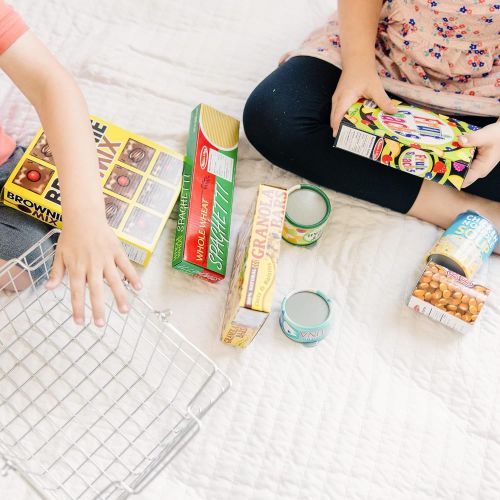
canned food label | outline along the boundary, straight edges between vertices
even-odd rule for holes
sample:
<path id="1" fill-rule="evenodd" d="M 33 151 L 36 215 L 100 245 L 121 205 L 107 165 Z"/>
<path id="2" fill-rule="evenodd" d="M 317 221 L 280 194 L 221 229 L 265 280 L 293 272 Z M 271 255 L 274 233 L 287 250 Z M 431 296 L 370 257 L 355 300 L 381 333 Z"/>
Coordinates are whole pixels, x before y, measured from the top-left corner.
<path id="1" fill-rule="evenodd" d="M 306 343 L 313 342 L 317 342 L 326 337 L 326 333 L 324 329 L 313 330 L 311 331 L 301 330 L 293 327 L 286 321 L 282 315 L 280 318 L 280 325 L 283 331 L 288 337 L 297 342 Z"/>

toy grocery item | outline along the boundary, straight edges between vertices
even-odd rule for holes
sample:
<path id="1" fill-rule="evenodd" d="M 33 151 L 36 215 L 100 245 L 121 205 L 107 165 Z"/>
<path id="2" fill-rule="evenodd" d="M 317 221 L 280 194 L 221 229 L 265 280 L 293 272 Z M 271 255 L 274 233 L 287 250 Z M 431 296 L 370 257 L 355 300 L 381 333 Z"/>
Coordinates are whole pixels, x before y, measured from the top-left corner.
<path id="1" fill-rule="evenodd" d="M 419 177 L 461 189 L 475 153 L 475 148 L 462 147 L 457 139 L 460 135 L 477 130 L 476 126 L 427 110 L 404 104 L 399 101 L 393 101 L 397 106 L 398 112 L 392 115 L 384 113 L 372 100 L 360 99 L 348 111 L 342 120 L 335 142 L 335 146 Z"/>
<path id="2" fill-rule="evenodd" d="M 97 148 L 99 168 L 105 201 L 105 208 L 108 222 L 120 239 L 129 258 L 136 263 L 146 265 L 157 243 L 180 192 L 184 156 L 165 147 L 99 118 L 91 117 L 91 124 Z M 43 130 L 40 129 L 8 179 L 4 191 L 5 204 L 57 228 L 62 228 L 63 220 L 58 176 L 51 150 Z"/>
<path id="3" fill-rule="evenodd" d="M 239 347 L 246 347 L 253 339 L 266 320 L 271 310 L 285 213 L 287 197 L 287 189 L 265 185 L 259 185 L 257 197 L 243 224 L 239 234 L 229 289 L 221 336 L 222 342 Z"/>
<path id="4" fill-rule="evenodd" d="M 187 150 L 187 157 L 183 176 L 178 218 L 172 264 L 175 269 L 211 282 L 219 281 L 225 277 L 230 234 L 232 208 L 239 133 L 239 121 L 204 104 L 200 104 L 192 111 Z"/>
<path id="5" fill-rule="evenodd" d="M 283 229 L 283 239 L 292 244 L 300 246 L 310 245 L 316 242 L 322 235 L 331 211 L 331 204 L 327 195 L 319 188 L 315 186 L 307 184 L 299 184 L 289 189 L 285 221 Z"/>
<path id="6" fill-rule="evenodd" d="M 483 285 L 475 284 L 465 277 L 432 262 L 428 262 L 426 267 L 411 295 L 408 306 L 414 310 L 457 331 L 464 333 L 470 331 L 478 319 L 490 294 L 490 290 Z"/>
<path id="7" fill-rule="evenodd" d="M 433 247 L 429 253 L 428 259 L 468 278 L 472 278 L 482 265 L 491 255 L 500 240 L 498 231 L 494 225 L 487 219 L 476 212 L 469 210 L 457 216 L 454 222 L 443 234 Z"/>
<path id="8" fill-rule="evenodd" d="M 329 332 L 331 324 L 332 308 L 331 301 L 325 294 L 320 291 L 314 290 L 302 290 L 291 293 L 284 298 L 281 305 L 281 310 L 279 322 L 283 333 L 290 339 L 308 346 L 313 346 L 326 337 Z"/>

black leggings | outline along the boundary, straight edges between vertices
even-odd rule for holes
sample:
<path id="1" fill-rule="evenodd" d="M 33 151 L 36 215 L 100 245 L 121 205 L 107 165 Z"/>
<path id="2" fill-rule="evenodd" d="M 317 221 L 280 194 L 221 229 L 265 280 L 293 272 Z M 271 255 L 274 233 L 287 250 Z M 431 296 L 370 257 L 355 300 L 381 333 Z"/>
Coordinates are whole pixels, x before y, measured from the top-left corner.
<path id="1" fill-rule="evenodd" d="M 404 213 L 410 210 L 419 192 L 423 179 L 377 163 L 372 160 L 333 147 L 334 141 L 330 124 L 331 100 L 342 71 L 331 64 L 313 57 L 298 56 L 291 59 L 277 69 L 261 82 L 249 97 L 244 110 L 243 120 L 246 136 L 256 149 L 273 164 L 334 190 Z M 500 168 L 498 165 L 486 178 L 478 180 L 464 191 L 496 201 L 500 201 Z M 459 118 L 472 124 L 483 126 L 494 122 L 496 118 L 489 118 L 468 116 Z"/>

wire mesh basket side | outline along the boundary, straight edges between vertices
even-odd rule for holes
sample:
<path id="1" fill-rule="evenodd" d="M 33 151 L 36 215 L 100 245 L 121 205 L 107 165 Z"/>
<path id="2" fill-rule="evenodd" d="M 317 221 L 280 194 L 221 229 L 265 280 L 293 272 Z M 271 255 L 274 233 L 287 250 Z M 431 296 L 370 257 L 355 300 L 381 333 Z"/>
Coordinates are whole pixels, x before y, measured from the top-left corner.
<path id="1" fill-rule="evenodd" d="M 111 292 L 106 288 L 106 326 L 101 330 L 88 321 L 81 327 L 73 322 L 69 289 L 65 283 L 54 292 L 40 285 L 47 279 L 54 250 L 53 233 L 24 255 L 0 268 L 0 452 L 10 468 L 15 468 L 50 499 L 122 499 L 144 488 L 199 430 L 199 420 L 229 387 L 229 380 L 216 366 L 160 314 L 156 313 L 142 298 L 129 290 L 130 313 L 124 316 L 117 312 Z M 86 304 L 86 317 L 91 318 L 90 306 Z"/>

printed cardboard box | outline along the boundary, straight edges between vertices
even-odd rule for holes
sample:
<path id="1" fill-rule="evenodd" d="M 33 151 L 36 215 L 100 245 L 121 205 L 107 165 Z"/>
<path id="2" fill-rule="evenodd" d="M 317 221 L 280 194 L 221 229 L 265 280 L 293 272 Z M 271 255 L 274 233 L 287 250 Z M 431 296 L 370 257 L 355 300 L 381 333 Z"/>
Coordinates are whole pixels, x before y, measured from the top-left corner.
<path id="1" fill-rule="evenodd" d="M 392 115 L 384 113 L 372 100 L 361 99 L 348 110 L 342 121 L 335 142 L 335 146 L 345 150 L 374 160 L 391 167 L 416 176 L 460 189 L 468 172 L 476 149 L 460 147 L 457 136 L 477 130 L 476 126 L 427 110 L 422 109 L 392 100 L 397 105 L 398 113 Z"/>
<path id="2" fill-rule="evenodd" d="M 243 224 L 239 234 L 237 248 L 232 272 L 221 337 L 222 342 L 239 347 L 246 347 L 253 339 L 266 320 L 271 310 L 283 227 L 285 217 L 287 197 L 287 189 L 265 185 L 260 185 L 257 197 Z"/>
<path id="3" fill-rule="evenodd" d="M 132 261 L 143 265 L 147 264 L 180 192 L 184 156 L 104 120 L 91 116 L 91 124 L 97 148 L 98 160 L 108 222 L 122 242 L 127 254 Z M 58 176 L 51 150 L 43 130 L 40 129 L 6 183 L 3 196 L 5 204 L 23 212 L 54 227 L 62 228 L 63 220 Z"/>
<path id="4" fill-rule="evenodd" d="M 491 291 L 485 286 L 474 283 L 465 277 L 451 271 L 445 267 L 430 261 L 427 265 L 412 293 L 408 305 L 413 310 L 462 333 L 470 332 L 479 319 Z"/>
<path id="5" fill-rule="evenodd" d="M 172 263 L 174 268 L 209 282 L 216 282 L 225 278 L 229 244 L 234 186 L 238 147 L 239 129 L 239 121 L 204 104 L 200 104 L 192 112 L 187 151 L 187 157 L 183 174 L 176 234 Z"/>

